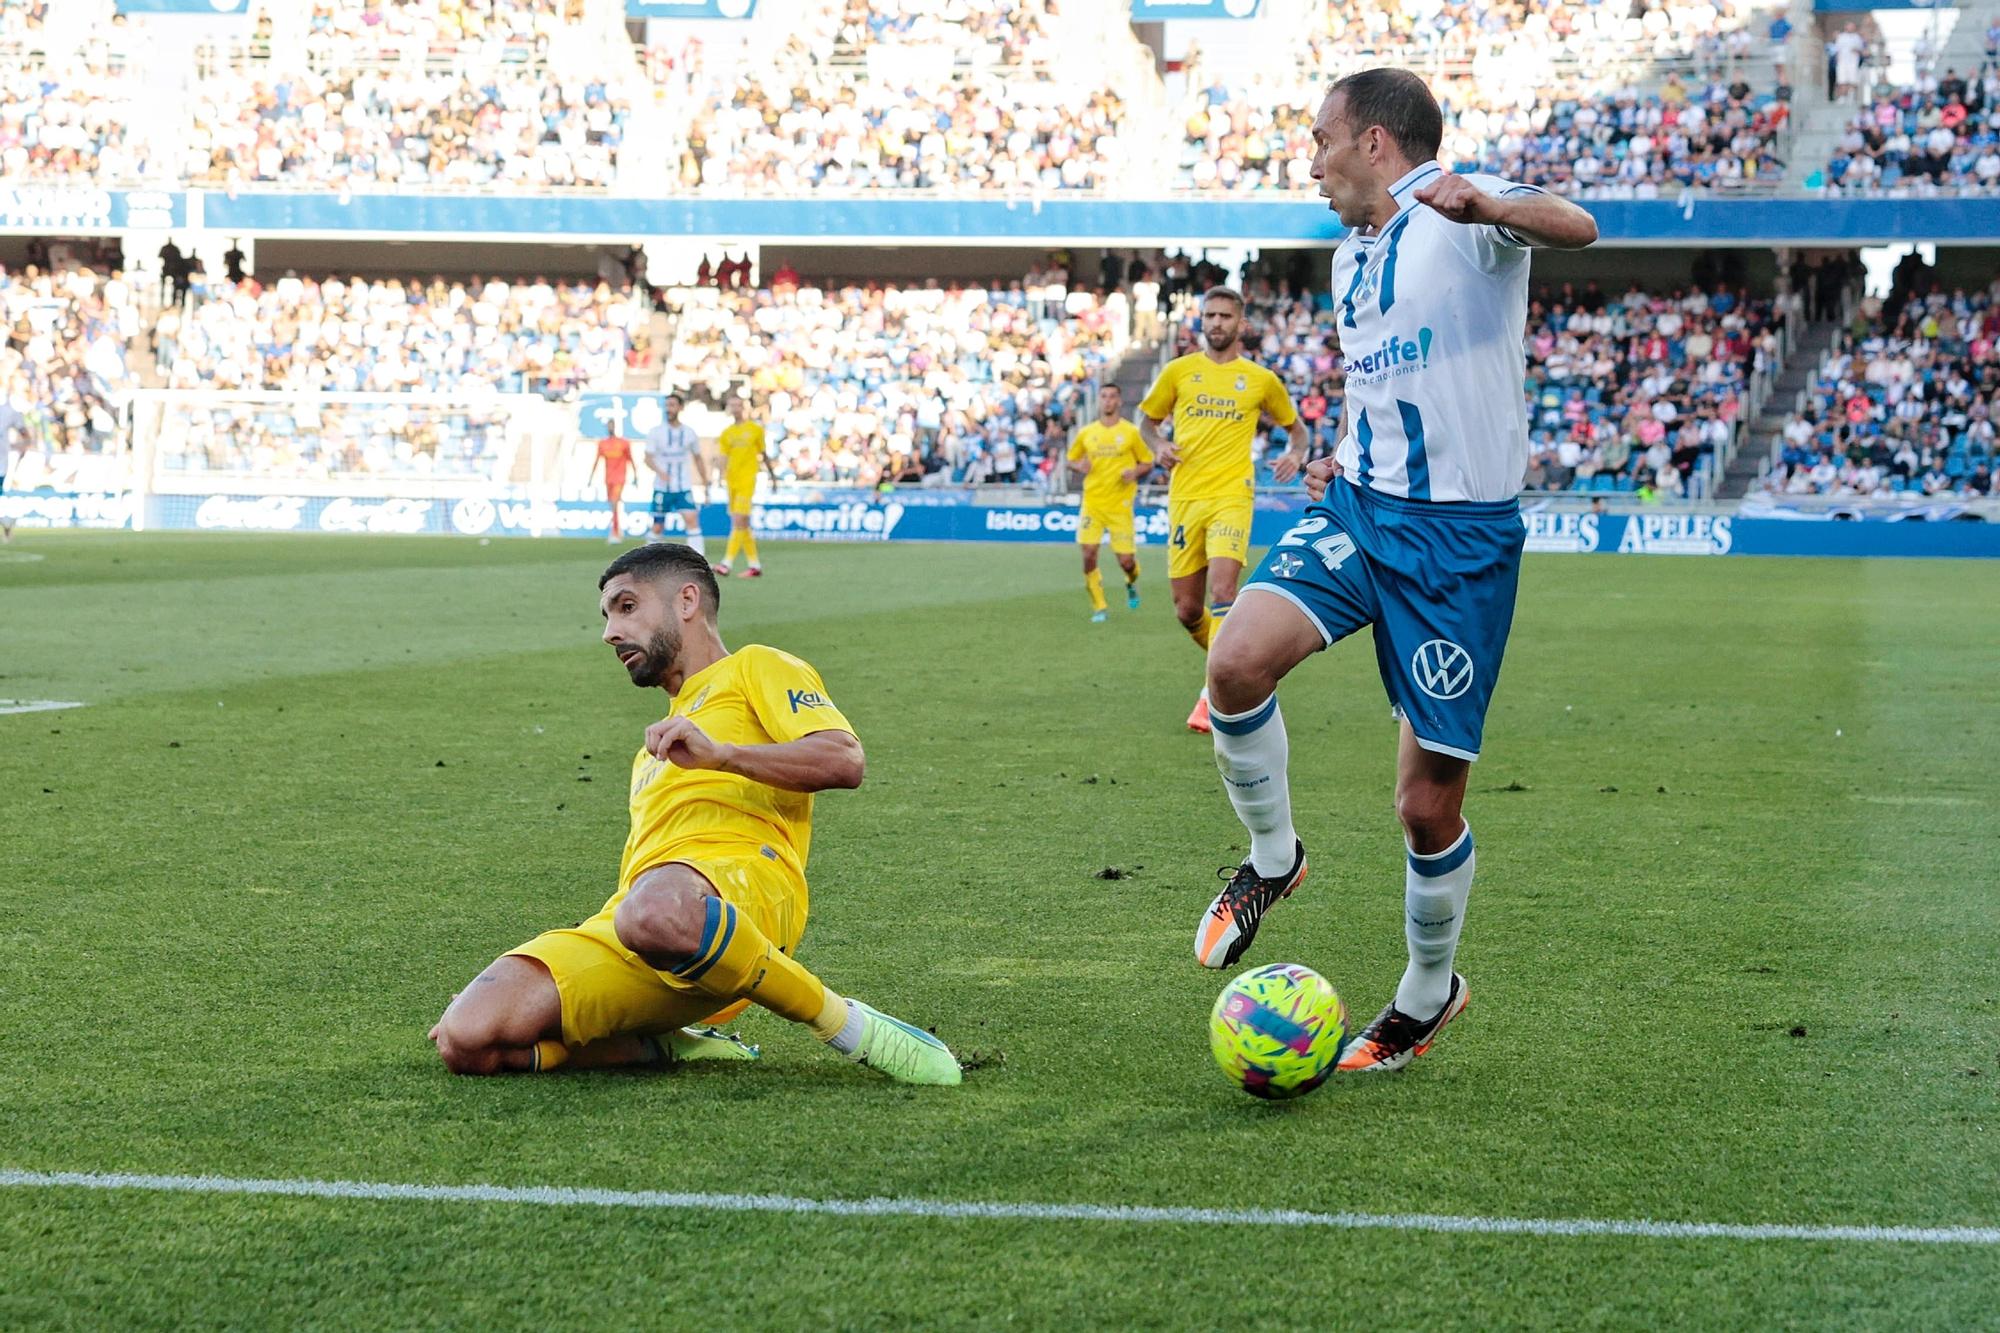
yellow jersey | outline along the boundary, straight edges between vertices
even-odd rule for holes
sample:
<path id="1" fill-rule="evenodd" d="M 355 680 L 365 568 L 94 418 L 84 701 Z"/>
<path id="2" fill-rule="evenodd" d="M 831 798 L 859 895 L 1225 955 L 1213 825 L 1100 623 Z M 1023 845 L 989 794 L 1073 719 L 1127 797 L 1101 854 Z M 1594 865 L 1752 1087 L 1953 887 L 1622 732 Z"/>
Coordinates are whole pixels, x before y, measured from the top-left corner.
<path id="1" fill-rule="evenodd" d="M 630 832 L 621 858 L 619 885 L 626 890 L 642 872 L 673 860 L 760 855 L 792 871 L 803 882 L 811 835 L 812 795 L 778 789 L 721 771 L 678 768 L 641 748 L 633 761 L 630 786 Z M 716 741 L 741 745 L 786 743 L 823 730 L 854 730 L 828 696 L 819 674 L 803 660 L 771 647 L 749 644 L 686 678 L 667 715 L 685 716 Z"/>
<path id="2" fill-rule="evenodd" d="M 1109 428 L 1095 420 L 1079 430 L 1067 453 L 1071 461 L 1089 459 L 1089 466 L 1082 492 L 1082 505 L 1086 509 L 1108 514 L 1131 508 L 1138 482 L 1124 479 L 1122 474 L 1133 467 L 1152 464 L 1154 457 L 1134 423 L 1122 420 Z"/>
<path id="3" fill-rule="evenodd" d="M 723 458 L 726 488 L 733 493 L 754 491 L 758 471 L 764 460 L 766 445 L 764 428 L 752 420 L 725 426 L 718 439 L 718 448 Z"/>
<path id="4" fill-rule="evenodd" d="M 1179 462 L 1170 475 L 1169 501 L 1197 501 L 1250 496 L 1254 485 L 1253 443 L 1257 434 L 1260 413 L 1268 413 L 1278 425 L 1288 427 L 1297 421 L 1295 409 L 1279 376 L 1243 358 L 1220 365 L 1198 351 L 1170 361 L 1139 406 L 1141 412 L 1157 421 L 1172 417 Z"/>

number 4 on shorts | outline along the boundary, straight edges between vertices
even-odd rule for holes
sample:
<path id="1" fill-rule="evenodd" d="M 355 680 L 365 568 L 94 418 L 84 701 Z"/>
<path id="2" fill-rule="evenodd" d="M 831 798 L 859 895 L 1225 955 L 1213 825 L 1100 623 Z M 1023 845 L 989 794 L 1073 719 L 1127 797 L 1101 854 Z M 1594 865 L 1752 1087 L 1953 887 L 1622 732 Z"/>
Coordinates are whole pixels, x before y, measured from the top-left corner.
<path id="1" fill-rule="evenodd" d="M 1328 570 L 1337 571 L 1347 559 L 1356 553 L 1356 545 L 1345 532 L 1336 531 L 1320 536 L 1330 526 L 1330 519 L 1315 514 L 1306 518 L 1296 525 L 1279 540 L 1278 545 L 1286 547 L 1312 547 Z"/>

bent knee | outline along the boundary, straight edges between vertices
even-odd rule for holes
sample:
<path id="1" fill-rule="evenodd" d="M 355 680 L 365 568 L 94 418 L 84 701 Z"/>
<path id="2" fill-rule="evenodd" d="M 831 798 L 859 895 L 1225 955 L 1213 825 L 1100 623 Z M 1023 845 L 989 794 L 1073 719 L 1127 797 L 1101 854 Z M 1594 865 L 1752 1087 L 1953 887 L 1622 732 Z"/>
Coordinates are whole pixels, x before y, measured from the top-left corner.
<path id="1" fill-rule="evenodd" d="M 1422 785 L 1401 787 L 1396 794 L 1396 813 L 1399 821 L 1416 842 L 1428 844 L 1456 834 L 1460 813 L 1455 793 L 1445 788 Z"/>
<path id="2" fill-rule="evenodd" d="M 466 1040 L 447 1027 L 441 1027 L 436 1044 L 437 1053 L 448 1071 L 456 1075 L 473 1076 L 489 1075 L 499 1072 L 501 1057 L 498 1046 L 490 1043 L 478 1043 Z"/>
<path id="3" fill-rule="evenodd" d="M 640 885 L 615 908 L 613 925 L 619 941 L 645 958 L 690 958 L 700 951 L 704 918 L 702 895 L 679 886 Z"/>
<path id="4" fill-rule="evenodd" d="M 1207 680 L 1212 704 L 1229 713 L 1257 705 L 1270 696 L 1277 686 L 1277 677 L 1270 663 L 1241 645 L 1241 641 L 1224 633 L 1211 644 L 1207 662 Z"/>

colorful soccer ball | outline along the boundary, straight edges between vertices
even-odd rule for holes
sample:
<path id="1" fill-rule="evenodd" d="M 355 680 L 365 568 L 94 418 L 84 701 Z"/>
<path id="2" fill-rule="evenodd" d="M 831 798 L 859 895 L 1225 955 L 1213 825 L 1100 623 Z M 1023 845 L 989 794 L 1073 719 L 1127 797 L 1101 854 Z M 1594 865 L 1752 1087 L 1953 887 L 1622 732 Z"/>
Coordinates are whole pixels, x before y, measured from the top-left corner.
<path id="1" fill-rule="evenodd" d="M 1236 977 L 1220 994 L 1210 1018 L 1210 1046 L 1215 1059 L 1226 1075 L 1247 1093 L 1267 1100 L 1298 1097 L 1318 1087 L 1334 1070 L 1349 1037 L 1345 1004 L 1326 978 L 1304 965 L 1279 963 L 1255 968 Z"/>

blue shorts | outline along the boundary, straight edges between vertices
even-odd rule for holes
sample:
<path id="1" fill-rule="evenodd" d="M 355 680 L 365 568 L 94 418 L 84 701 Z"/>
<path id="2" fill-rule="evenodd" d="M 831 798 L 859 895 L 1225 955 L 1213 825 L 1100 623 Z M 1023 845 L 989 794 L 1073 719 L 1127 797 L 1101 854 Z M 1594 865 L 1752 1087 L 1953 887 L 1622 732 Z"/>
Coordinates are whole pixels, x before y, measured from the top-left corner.
<path id="1" fill-rule="evenodd" d="M 1517 501 L 1444 503 L 1403 500 L 1336 478 L 1326 493 L 1267 553 L 1257 572 L 1245 585 L 1281 596 L 1306 613 L 1328 646 L 1372 623 L 1378 668 L 1391 703 L 1424 748 L 1470 760 L 1479 756 L 1484 720 L 1510 632 L 1525 534 Z"/>
<path id="2" fill-rule="evenodd" d="M 698 508 L 690 492 L 679 490 L 674 491 L 655 489 L 652 494 L 650 509 L 651 516 L 656 519 L 664 518 L 668 513 L 694 510 Z"/>

